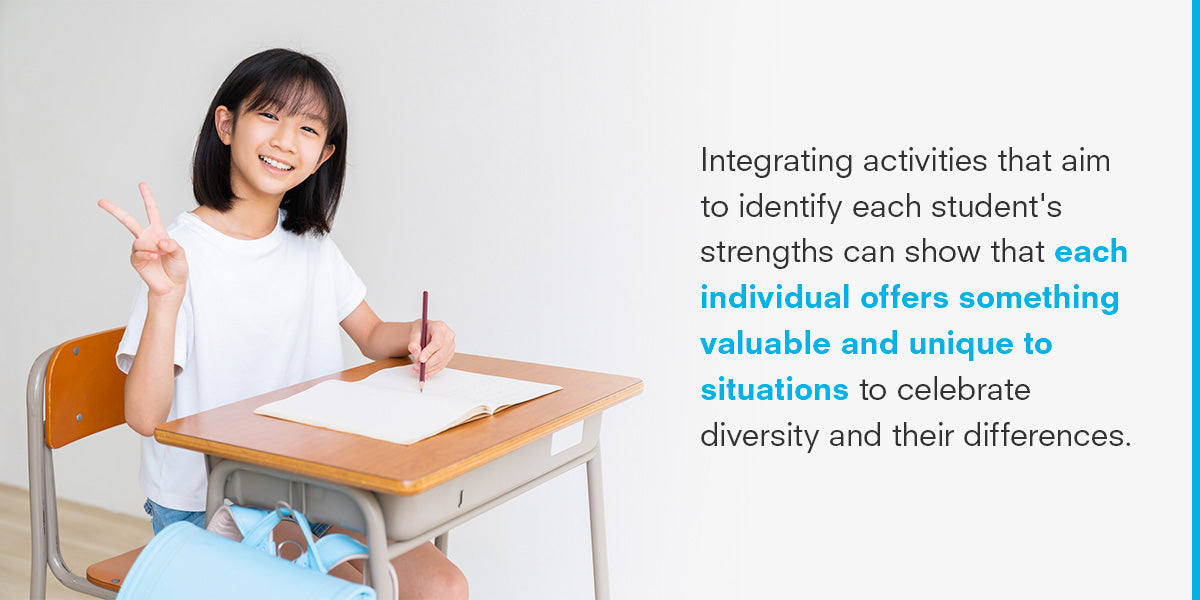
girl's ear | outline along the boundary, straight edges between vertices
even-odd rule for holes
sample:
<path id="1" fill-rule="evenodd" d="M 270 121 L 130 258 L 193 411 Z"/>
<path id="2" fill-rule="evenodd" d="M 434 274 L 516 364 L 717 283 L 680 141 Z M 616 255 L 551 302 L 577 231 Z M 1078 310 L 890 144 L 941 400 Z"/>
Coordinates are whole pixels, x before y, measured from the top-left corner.
<path id="1" fill-rule="evenodd" d="M 232 139 L 233 113 L 226 107 L 222 105 L 217 107 L 214 116 L 214 124 L 220 139 L 226 145 L 230 145 Z"/>
<path id="2" fill-rule="evenodd" d="M 314 174 L 323 164 L 333 154 L 335 150 L 335 146 L 331 144 L 324 146 L 321 158 L 313 170 Z"/>

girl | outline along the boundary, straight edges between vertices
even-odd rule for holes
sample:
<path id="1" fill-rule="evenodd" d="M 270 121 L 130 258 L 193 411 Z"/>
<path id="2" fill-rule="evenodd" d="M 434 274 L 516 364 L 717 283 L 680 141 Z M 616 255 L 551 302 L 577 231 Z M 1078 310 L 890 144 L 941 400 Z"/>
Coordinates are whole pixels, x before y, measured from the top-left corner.
<path id="1" fill-rule="evenodd" d="M 136 236 L 130 261 L 142 280 L 117 357 L 119 367 L 126 372 L 125 415 L 130 426 L 143 436 L 140 478 L 155 532 L 180 519 L 204 525 L 206 471 L 201 454 L 158 444 L 152 436 L 156 425 L 343 369 L 339 324 L 369 359 L 413 355 L 430 376 L 442 369 L 455 353 L 454 332 L 442 322 L 430 321 L 430 342 L 420 349 L 420 322 L 382 322 L 364 300 L 366 288 L 327 235 L 338 205 L 346 164 L 347 117 L 341 92 L 330 72 L 316 59 L 288 50 L 274 49 L 251 56 L 238 65 L 219 88 L 204 119 L 193 159 L 193 189 L 199 207 L 180 215 L 169 228 L 163 225 L 148 185 L 139 184 L 148 219 L 147 226 L 103 198 L 98 203 Z M 466 581 L 460 571 L 429 542 L 393 560 L 401 584 L 400 597 L 466 597 Z"/>

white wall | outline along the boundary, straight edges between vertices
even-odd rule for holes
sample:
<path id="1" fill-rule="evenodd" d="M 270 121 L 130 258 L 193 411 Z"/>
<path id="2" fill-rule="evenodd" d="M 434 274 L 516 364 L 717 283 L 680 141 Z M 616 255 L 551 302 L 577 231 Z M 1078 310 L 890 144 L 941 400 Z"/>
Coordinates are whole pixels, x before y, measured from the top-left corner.
<path id="1" fill-rule="evenodd" d="M 74 335 L 124 324 L 136 277 L 127 262 L 129 235 L 94 203 L 103 196 L 138 214 L 137 181 L 150 182 L 165 217 L 192 208 L 188 167 L 196 133 L 216 87 L 238 60 L 278 45 L 315 54 L 338 76 L 350 110 L 349 177 L 333 236 L 369 287 L 368 300 L 384 318 L 413 319 L 422 289 L 432 290 L 434 315 L 457 328 L 460 351 L 640 376 L 647 391 L 605 415 L 605 473 L 613 597 L 926 597 L 1177 596 L 1186 586 L 1189 514 L 1189 338 L 1168 335 L 1190 323 L 1185 274 L 1190 271 L 1188 16 L 1185 9 L 1142 4 L 1135 15 L 1090 5 L 1013 4 L 970 12 L 956 3 L 805 8 L 792 3 L 530 2 L 275 3 L 15 2 L 0 2 L 0 164 L 1 336 L 0 482 L 25 485 L 24 387 L 27 369 L 39 352 Z M 943 418 L 930 408 L 715 407 L 701 403 L 695 389 L 718 374 L 773 378 L 788 369 L 837 381 L 938 372 L 931 363 L 720 361 L 698 357 L 695 338 L 745 328 L 824 327 L 852 334 L 899 326 L 944 326 L 945 319 L 852 317 L 771 319 L 705 314 L 694 307 L 699 283 L 774 282 L 1042 283 L 1047 277 L 1121 287 L 1128 303 L 1120 320 L 1035 316 L 1007 320 L 955 315 L 978 330 L 1037 326 L 1061 339 L 1054 360 L 946 366 L 944 370 L 991 377 L 1015 372 L 1046 391 L 1022 413 L 947 409 L 958 420 L 995 417 L 1119 426 L 1134 431 L 1135 446 L 1113 455 L 1090 452 L 795 455 L 778 450 L 706 451 L 694 441 L 703 424 L 718 418 L 763 427 L 788 418 L 825 425 Z M 754 189 L 887 194 L 910 187 L 903 179 L 870 179 L 853 187 L 820 177 L 769 180 L 698 174 L 699 146 L 756 152 L 797 151 L 812 145 L 859 153 L 921 144 L 993 149 L 1009 145 L 1105 148 L 1121 167 L 1106 179 L 913 179 L 913 189 L 1023 192 L 1034 186 L 1071 198 L 1070 220 L 1003 229 L 1020 238 L 1123 238 L 1142 262 L 1121 270 L 999 272 L 932 269 L 717 267 L 698 264 L 696 248 L 719 238 L 764 241 L 798 236 L 903 241 L 926 234 L 911 223 L 858 227 L 714 225 L 696 215 L 699 196 Z M 480 598 L 586 598 L 591 589 L 583 472 L 573 472 L 457 530 L 452 552 Z M 60 457 L 61 495 L 127 513 L 140 512 L 136 434 L 122 427 Z M 920 224 L 934 236 L 987 238 L 1001 229 Z M 1151 357 L 1131 347 L 1162 348 Z"/>

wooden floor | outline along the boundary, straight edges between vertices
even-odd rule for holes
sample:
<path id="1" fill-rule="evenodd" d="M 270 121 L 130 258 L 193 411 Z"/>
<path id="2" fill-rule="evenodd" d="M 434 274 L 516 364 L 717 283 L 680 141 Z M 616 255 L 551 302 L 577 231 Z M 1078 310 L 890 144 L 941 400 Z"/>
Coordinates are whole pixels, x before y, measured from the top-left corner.
<path id="1" fill-rule="evenodd" d="M 149 520 L 116 513 L 67 501 L 59 501 L 60 540 L 65 562 L 73 571 L 82 576 L 88 565 L 148 543 L 153 535 Z M 31 540 L 30 531 L 29 498 L 27 490 L 0 484 L 0 600 L 17 600 L 29 597 Z M 76 600 L 91 597 L 66 588 L 44 568 L 47 585 L 46 599 Z"/>

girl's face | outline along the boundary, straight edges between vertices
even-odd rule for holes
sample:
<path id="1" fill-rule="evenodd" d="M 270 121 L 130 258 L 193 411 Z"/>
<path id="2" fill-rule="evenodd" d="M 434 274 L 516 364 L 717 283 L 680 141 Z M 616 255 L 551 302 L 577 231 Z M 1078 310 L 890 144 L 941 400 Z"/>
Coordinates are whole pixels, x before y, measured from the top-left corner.
<path id="1" fill-rule="evenodd" d="M 242 106 L 235 122 L 233 113 L 224 105 L 216 108 L 215 123 L 221 140 L 230 147 L 232 191 L 238 199 L 266 200 L 279 204 L 286 192 L 301 183 L 318 169 L 322 163 L 332 155 L 334 147 L 326 144 L 326 126 L 324 116 L 318 112 L 285 113 L 274 109 L 250 109 Z"/>

